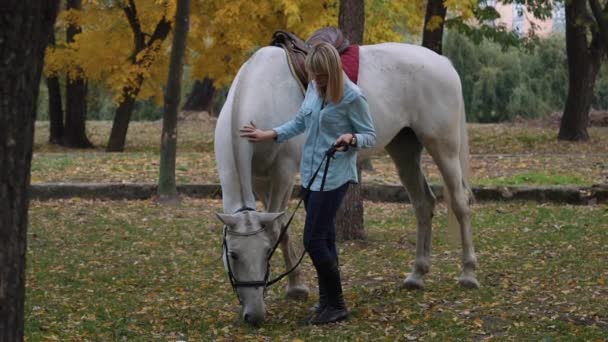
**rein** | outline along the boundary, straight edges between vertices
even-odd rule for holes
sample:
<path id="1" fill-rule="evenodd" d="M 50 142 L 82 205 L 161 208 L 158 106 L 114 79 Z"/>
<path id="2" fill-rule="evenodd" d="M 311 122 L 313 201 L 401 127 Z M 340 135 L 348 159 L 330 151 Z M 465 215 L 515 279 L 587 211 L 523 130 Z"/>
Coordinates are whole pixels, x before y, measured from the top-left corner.
<path id="1" fill-rule="evenodd" d="M 265 227 L 250 233 L 242 233 L 228 232 L 227 226 L 224 226 L 223 233 L 223 248 L 226 259 L 226 263 L 228 271 L 228 277 L 232 287 L 241 305 L 242 301 L 236 289 L 242 287 L 255 287 L 253 288 L 263 287 L 265 292 L 268 287 L 274 284 L 295 270 L 301 263 L 306 253 L 306 247 L 298 261 L 292 268 L 273 279 L 269 281 L 270 271 L 270 261 L 293 220 L 294 216 L 304 200 L 310 193 L 310 188 L 312 185 L 325 161 L 325 166 L 320 191 L 323 191 L 330 162 L 339 147 L 345 147 L 344 151 L 348 150 L 348 145 L 332 145 L 325 153 L 323 158 L 319 166 L 314 173 L 306 188 L 304 188 L 305 193 L 301 197 L 290 217 L 287 223 L 283 226 L 277 239 L 267 258 L 267 265 L 264 280 L 252 281 L 241 281 L 236 278 L 232 271 L 228 250 L 226 238 L 227 234 L 247 236 L 254 235 L 264 230 Z M 248 207 L 242 207 L 234 213 L 249 211 L 255 211 L 255 209 Z"/>

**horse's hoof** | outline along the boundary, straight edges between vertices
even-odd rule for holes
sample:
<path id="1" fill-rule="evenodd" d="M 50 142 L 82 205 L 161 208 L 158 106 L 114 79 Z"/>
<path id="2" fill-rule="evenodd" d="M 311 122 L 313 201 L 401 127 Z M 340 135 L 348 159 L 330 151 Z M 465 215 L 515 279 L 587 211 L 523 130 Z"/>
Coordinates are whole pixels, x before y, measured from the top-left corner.
<path id="1" fill-rule="evenodd" d="M 477 289 L 480 287 L 480 283 L 478 281 L 474 276 L 468 275 L 461 275 L 458 280 L 459 283 L 461 287 L 468 289 Z"/>
<path id="2" fill-rule="evenodd" d="M 287 298 L 297 300 L 307 300 L 309 295 L 309 291 L 308 287 L 303 285 L 298 285 L 300 286 L 293 286 L 288 289 L 287 294 Z"/>
<path id="3" fill-rule="evenodd" d="M 405 280 L 403 284 L 403 287 L 409 290 L 420 290 L 424 289 L 424 283 L 421 277 L 415 276 L 414 274 L 410 274 Z"/>

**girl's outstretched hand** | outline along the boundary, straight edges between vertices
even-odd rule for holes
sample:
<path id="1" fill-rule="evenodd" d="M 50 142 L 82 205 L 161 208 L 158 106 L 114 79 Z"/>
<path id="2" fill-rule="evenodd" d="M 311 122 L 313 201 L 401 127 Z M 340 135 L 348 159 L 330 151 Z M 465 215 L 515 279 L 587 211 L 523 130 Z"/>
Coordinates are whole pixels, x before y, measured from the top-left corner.
<path id="1" fill-rule="evenodd" d="M 251 142 L 258 142 L 273 139 L 275 138 L 277 134 L 274 130 L 264 130 L 258 129 L 254 123 L 251 120 L 249 125 L 244 125 L 239 131 L 240 137 L 248 139 Z"/>

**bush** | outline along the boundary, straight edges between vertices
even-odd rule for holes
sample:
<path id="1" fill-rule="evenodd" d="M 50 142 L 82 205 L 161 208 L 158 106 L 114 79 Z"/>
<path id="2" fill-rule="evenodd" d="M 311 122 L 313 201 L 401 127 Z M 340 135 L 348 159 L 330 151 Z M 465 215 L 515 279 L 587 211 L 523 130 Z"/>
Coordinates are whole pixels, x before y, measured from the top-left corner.
<path id="1" fill-rule="evenodd" d="M 498 122 L 511 120 L 517 116 L 532 118 L 543 116 L 555 111 L 563 111 L 567 94 L 568 80 L 567 60 L 564 36 L 557 35 L 544 39 L 532 51 L 522 48 L 503 49 L 499 44 L 485 41 L 477 45 L 465 36 L 454 32 L 450 32 L 445 35 L 444 52 L 451 60 L 461 77 L 468 120 L 474 122 Z M 593 107 L 597 109 L 608 109 L 608 72 L 604 66 L 598 76 L 594 94 Z"/>
<path id="2" fill-rule="evenodd" d="M 563 35 L 557 35 L 541 40 L 538 46 L 532 51 L 521 48 L 504 49 L 496 43 L 485 41 L 477 45 L 464 35 L 450 31 L 445 34 L 444 45 L 444 53 L 451 61 L 461 77 L 468 122 L 499 122 L 511 120 L 517 116 L 532 118 L 543 116 L 553 112 L 563 110 L 567 93 L 568 75 L 565 42 Z M 116 108 L 111 93 L 102 85 L 90 82 L 88 92 L 88 120 L 113 120 Z M 162 118 L 163 106 L 155 103 L 152 99 L 136 101 L 132 121 L 157 120 Z M 592 105 L 594 109 L 603 110 L 608 109 L 608 70 L 604 64 L 599 74 L 596 83 Z M 38 101 L 38 120 L 48 120 L 48 95 L 46 81 L 42 79 Z M 212 110 L 217 117 L 226 97 L 229 88 L 217 89 L 213 101 Z M 183 97 L 189 93 L 193 82 L 189 74 L 189 68 L 185 68 Z M 62 79 L 62 92 L 66 91 Z"/>

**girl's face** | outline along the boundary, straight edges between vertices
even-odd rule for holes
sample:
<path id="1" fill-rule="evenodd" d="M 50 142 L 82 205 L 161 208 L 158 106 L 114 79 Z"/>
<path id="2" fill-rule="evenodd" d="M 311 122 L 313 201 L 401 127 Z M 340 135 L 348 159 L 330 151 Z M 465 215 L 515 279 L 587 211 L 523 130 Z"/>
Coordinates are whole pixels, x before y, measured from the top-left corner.
<path id="1" fill-rule="evenodd" d="M 314 75 L 314 79 L 318 87 L 326 88 L 328 80 L 328 76 L 326 73 L 322 73 L 318 74 L 315 73 Z"/>

